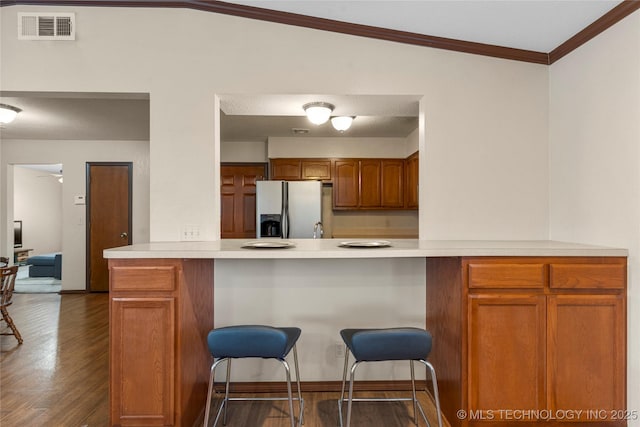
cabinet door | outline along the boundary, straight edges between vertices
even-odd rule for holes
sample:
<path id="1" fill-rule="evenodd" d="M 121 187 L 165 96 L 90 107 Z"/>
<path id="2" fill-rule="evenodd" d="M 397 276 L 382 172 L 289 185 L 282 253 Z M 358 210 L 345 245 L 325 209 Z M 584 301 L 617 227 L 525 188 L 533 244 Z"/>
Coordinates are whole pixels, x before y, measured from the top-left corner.
<path id="1" fill-rule="evenodd" d="M 305 180 L 316 180 L 331 181 L 331 161 L 322 159 L 315 159 L 311 160 L 301 160 L 301 178 Z"/>
<path id="2" fill-rule="evenodd" d="M 358 205 L 358 160 L 340 160 L 335 162 L 334 185 L 333 191 L 334 195 L 334 207 L 339 208 L 356 208 Z"/>
<path id="3" fill-rule="evenodd" d="M 301 177 L 301 159 L 288 159 L 270 159 L 270 180 L 299 180 Z"/>
<path id="4" fill-rule="evenodd" d="M 110 373 L 111 425 L 134 425 L 161 426 L 174 425 L 175 371 L 175 307 L 174 298 L 143 298 L 134 297 L 130 298 L 111 298 L 111 344 L 110 348 L 111 368 Z"/>
<path id="5" fill-rule="evenodd" d="M 365 208 L 381 207 L 381 160 L 360 160 L 360 207 Z"/>
<path id="6" fill-rule="evenodd" d="M 469 295 L 468 332 L 468 399 L 470 411 L 483 411 L 488 417 L 492 410 L 496 414 L 500 409 L 545 410 L 545 334 L 546 330 L 545 295 L 521 294 L 500 295 L 494 294 Z"/>
<path id="7" fill-rule="evenodd" d="M 418 208 L 418 202 L 419 198 L 418 194 L 419 182 L 419 168 L 418 151 L 407 158 L 405 165 L 405 173 L 406 175 L 404 188 L 406 205 L 407 208 Z"/>
<path id="8" fill-rule="evenodd" d="M 398 208 L 402 208 L 404 205 L 404 160 L 400 159 L 381 160 L 381 207 Z"/>
<path id="9" fill-rule="evenodd" d="M 626 355 L 625 330 L 626 318 L 622 295 L 557 295 L 549 297 L 548 312 L 548 397 L 549 407 L 552 411 L 569 409 L 576 410 L 590 410 L 601 410 L 601 413 L 611 414 L 611 410 L 620 410 L 625 408 L 625 359 Z"/>

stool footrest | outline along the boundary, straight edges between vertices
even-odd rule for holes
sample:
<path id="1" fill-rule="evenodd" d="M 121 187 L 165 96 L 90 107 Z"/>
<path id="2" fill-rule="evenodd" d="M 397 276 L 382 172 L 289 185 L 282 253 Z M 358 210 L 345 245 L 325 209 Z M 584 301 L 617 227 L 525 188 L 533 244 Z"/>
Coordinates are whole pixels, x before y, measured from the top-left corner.
<path id="1" fill-rule="evenodd" d="M 223 400 L 232 401 L 289 401 L 288 397 L 284 397 L 262 398 L 254 398 L 234 397 L 231 397 L 227 398 L 222 398 Z M 290 399 L 293 401 L 300 401 L 302 404 L 304 401 L 304 399 L 294 398 Z"/>
<path id="2" fill-rule="evenodd" d="M 387 401 L 388 402 L 393 402 L 414 401 L 419 402 L 417 401 L 419 400 L 408 397 L 406 398 L 351 398 L 352 402 L 383 402 Z M 346 401 L 340 401 L 342 402 L 340 403 L 344 402 Z"/>

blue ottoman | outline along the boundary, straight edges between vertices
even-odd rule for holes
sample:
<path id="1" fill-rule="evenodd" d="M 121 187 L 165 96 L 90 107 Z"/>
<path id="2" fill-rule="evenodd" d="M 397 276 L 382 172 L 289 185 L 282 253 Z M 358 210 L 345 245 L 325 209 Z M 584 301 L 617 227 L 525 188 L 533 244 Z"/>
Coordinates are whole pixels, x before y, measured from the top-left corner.
<path id="1" fill-rule="evenodd" d="M 43 254 L 30 257 L 27 260 L 27 264 L 30 265 L 29 272 L 29 277 L 53 277 L 57 279 L 61 279 L 61 261 L 62 253 L 52 253 L 50 254 Z"/>

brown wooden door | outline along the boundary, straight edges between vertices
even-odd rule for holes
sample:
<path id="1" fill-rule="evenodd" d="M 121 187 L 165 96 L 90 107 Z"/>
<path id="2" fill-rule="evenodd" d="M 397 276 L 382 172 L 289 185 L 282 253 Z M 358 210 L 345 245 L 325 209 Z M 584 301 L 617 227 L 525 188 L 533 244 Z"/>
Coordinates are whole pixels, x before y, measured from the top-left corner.
<path id="1" fill-rule="evenodd" d="M 381 207 L 381 160 L 360 160 L 360 208 Z"/>
<path id="2" fill-rule="evenodd" d="M 358 177 L 359 173 L 358 164 L 358 160 L 337 160 L 335 163 L 333 191 L 334 195 L 334 207 L 339 208 L 356 208 L 358 205 L 358 186 Z"/>
<path id="3" fill-rule="evenodd" d="M 256 181 L 264 179 L 266 172 L 266 165 L 260 164 L 230 165 L 221 165 L 221 238 L 256 238 Z"/>
<path id="4" fill-rule="evenodd" d="M 87 163 L 87 289 L 96 292 L 105 292 L 109 290 L 109 275 L 107 261 L 103 256 L 103 250 L 131 244 L 131 185 L 132 163 Z"/>
<path id="5" fill-rule="evenodd" d="M 508 408 L 516 408 L 524 410 L 541 410 L 546 408 L 545 377 L 546 312 L 545 295 L 524 294 L 502 295 L 469 295 L 469 317 L 468 321 L 469 339 L 468 357 L 469 395 L 469 411 L 486 411 L 487 416 L 493 411 Z"/>
<path id="6" fill-rule="evenodd" d="M 625 407 L 626 386 L 625 381 L 625 359 L 626 355 L 625 334 L 626 316 L 623 295 L 558 295 L 549 297 L 548 312 L 548 365 L 549 381 L 548 392 L 549 408 L 554 413 L 558 410 L 586 410 L 598 409 L 605 414 L 610 414 Z"/>
<path id="7" fill-rule="evenodd" d="M 400 208 L 404 207 L 404 160 L 400 159 L 392 160 L 381 160 L 381 203 L 382 207 Z"/>

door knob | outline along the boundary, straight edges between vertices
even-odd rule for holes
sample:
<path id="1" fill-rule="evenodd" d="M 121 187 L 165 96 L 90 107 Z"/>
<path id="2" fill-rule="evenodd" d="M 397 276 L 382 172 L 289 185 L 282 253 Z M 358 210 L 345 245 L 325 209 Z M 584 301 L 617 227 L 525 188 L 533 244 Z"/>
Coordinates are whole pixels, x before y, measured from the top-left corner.
<path id="1" fill-rule="evenodd" d="M 128 236 L 127 232 L 122 232 L 120 235 L 120 236 L 122 239 L 126 239 Z"/>

